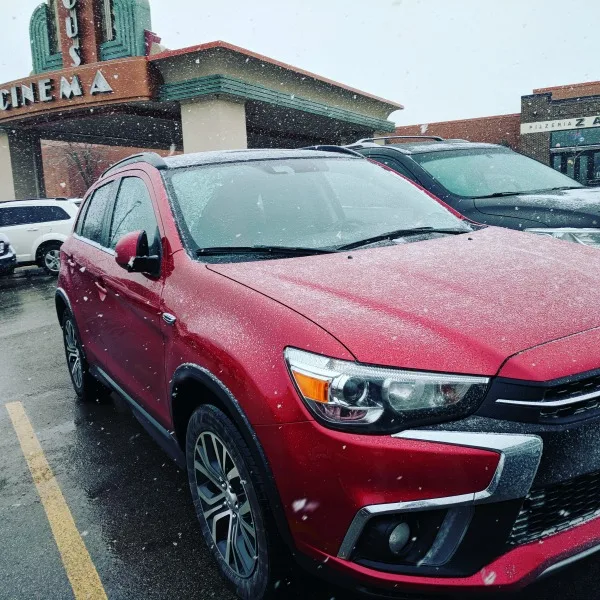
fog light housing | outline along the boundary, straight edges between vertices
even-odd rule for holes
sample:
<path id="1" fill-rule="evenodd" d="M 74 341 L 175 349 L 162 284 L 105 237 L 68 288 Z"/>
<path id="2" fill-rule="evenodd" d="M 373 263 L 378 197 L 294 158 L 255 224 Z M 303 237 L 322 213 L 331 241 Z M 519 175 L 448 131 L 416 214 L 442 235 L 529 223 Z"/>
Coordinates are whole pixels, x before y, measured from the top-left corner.
<path id="1" fill-rule="evenodd" d="M 401 522 L 393 528 L 388 541 L 389 548 L 393 555 L 399 556 L 406 547 L 410 540 L 411 534 L 410 526 L 405 522 Z"/>

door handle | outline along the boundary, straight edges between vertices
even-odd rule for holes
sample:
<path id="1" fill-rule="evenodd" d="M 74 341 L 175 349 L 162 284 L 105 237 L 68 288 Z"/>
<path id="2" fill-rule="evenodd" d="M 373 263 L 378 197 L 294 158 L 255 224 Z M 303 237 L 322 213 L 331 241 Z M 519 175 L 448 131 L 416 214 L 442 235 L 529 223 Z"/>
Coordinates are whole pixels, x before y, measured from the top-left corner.
<path id="1" fill-rule="evenodd" d="M 169 313 L 164 313 L 163 312 L 162 317 L 165 323 L 169 325 L 174 325 L 176 321 L 176 317 L 173 315 Z"/>
<path id="2" fill-rule="evenodd" d="M 103 282 L 98 281 L 94 281 L 95 285 L 100 292 L 105 295 L 108 293 L 108 289 L 103 286 Z"/>
<path id="3" fill-rule="evenodd" d="M 35 232 L 40 230 L 37 228 L 28 228 L 27 231 L 30 232 Z"/>

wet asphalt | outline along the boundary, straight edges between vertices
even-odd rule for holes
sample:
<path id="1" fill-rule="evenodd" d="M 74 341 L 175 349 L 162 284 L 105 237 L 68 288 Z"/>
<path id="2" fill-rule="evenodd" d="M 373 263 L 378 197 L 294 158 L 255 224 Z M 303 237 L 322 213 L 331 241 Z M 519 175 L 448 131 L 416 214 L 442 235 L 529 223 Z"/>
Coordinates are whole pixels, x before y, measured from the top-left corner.
<path id="1" fill-rule="evenodd" d="M 13 278 L 0 278 L 0 600 L 70 599 L 74 597 L 47 519 L 4 404 L 22 402 L 104 586 L 108 599 L 207 599 L 234 600 L 233 594 L 224 586 L 202 541 L 187 487 L 186 477 L 153 442 L 118 398 L 111 403 L 86 405 L 76 401 L 65 364 L 61 336 L 54 310 L 55 280 L 35 270 L 19 270 Z M 536 600 L 560 598 L 565 600 L 600 599 L 600 558 L 592 557 L 530 588 L 514 598 Z M 281 598 L 355 600 L 355 596 L 302 574 L 296 574 L 279 586 Z"/>

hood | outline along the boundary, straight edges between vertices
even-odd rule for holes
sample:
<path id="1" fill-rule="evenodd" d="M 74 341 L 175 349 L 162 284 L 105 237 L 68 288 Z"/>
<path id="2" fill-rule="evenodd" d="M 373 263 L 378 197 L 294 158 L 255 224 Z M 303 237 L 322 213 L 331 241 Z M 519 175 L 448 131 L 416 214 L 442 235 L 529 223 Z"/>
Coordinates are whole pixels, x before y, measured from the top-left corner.
<path id="1" fill-rule="evenodd" d="M 360 362 L 416 369 L 486 375 L 495 375 L 507 358 L 528 348 L 575 333 L 600 326 L 600 252 L 594 249 L 537 235 L 490 227 L 477 232 L 385 247 L 326 255 L 264 261 L 207 265 L 212 269 L 287 306 L 321 326 L 340 341 Z"/>
<path id="2" fill-rule="evenodd" d="M 501 216 L 536 222 L 538 226 L 557 227 L 600 227 L 600 188 L 577 188 L 566 190 L 560 190 L 500 197 L 474 199 L 474 204 L 478 211 L 485 214 Z M 528 223 L 527 226 L 537 226 Z"/>

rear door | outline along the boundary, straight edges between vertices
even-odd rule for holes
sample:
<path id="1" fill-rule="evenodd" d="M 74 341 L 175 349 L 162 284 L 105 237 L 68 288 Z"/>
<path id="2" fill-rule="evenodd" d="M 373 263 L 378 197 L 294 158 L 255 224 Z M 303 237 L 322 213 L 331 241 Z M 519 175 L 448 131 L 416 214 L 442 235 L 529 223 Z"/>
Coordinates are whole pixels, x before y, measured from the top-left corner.
<path id="1" fill-rule="evenodd" d="M 107 221 L 115 190 L 115 182 L 110 182 L 95 190 L 85 204 L 84 211 L 78 221 L 72 238 L 68 244 L 68 250 L 64 251 L 63 258 L 66 262 L 70 281 L 70 300 L 84 346 L 88 362 L 101 366 L 105 366 L 107 358 L 101 335 L 110 318 L 106 304 L 107 294 L 103 282 L 104 271 L 109 263 L 114 262 L 114 253 L 107 245 L 108 226 Z"/>
<path id="2" fill-rule="evenodd" d="M 50 232 L 51 228 L 48 222 L 44 222 L 42 211 L 45 207 L 41 207 L 28 205 L 0 208 L 0 230 L 7 235 L 15 249 L 18 263 L 33 261 L 35 260 L 35 250 L 37 246 L 37 241 Z"/>
<path id="3" fill-rule="evenodd" d="M 163 278 L 140 273 L 130 273 L 111 260 L 105 267 L 104 280 L 110 303 L 111 320 L 102 331 L 102 343 L 106 349 L 109 375 L 131 396 L 149 412 L 164 422 L 168 417 L 168 407 L 164 401 L 165 396 L 163 324 L 161 314 L 161 299 L 163 287 Z M 151 254 L 162 256 L 161 241 L 163 230 L 152 184 L 149 177 L 142 171 L 132 171 L 132 175 L 121 178 L 109 222 L 108 246 L 112 250 L 125 234 L 140 230 L 147 232 Z"/>

